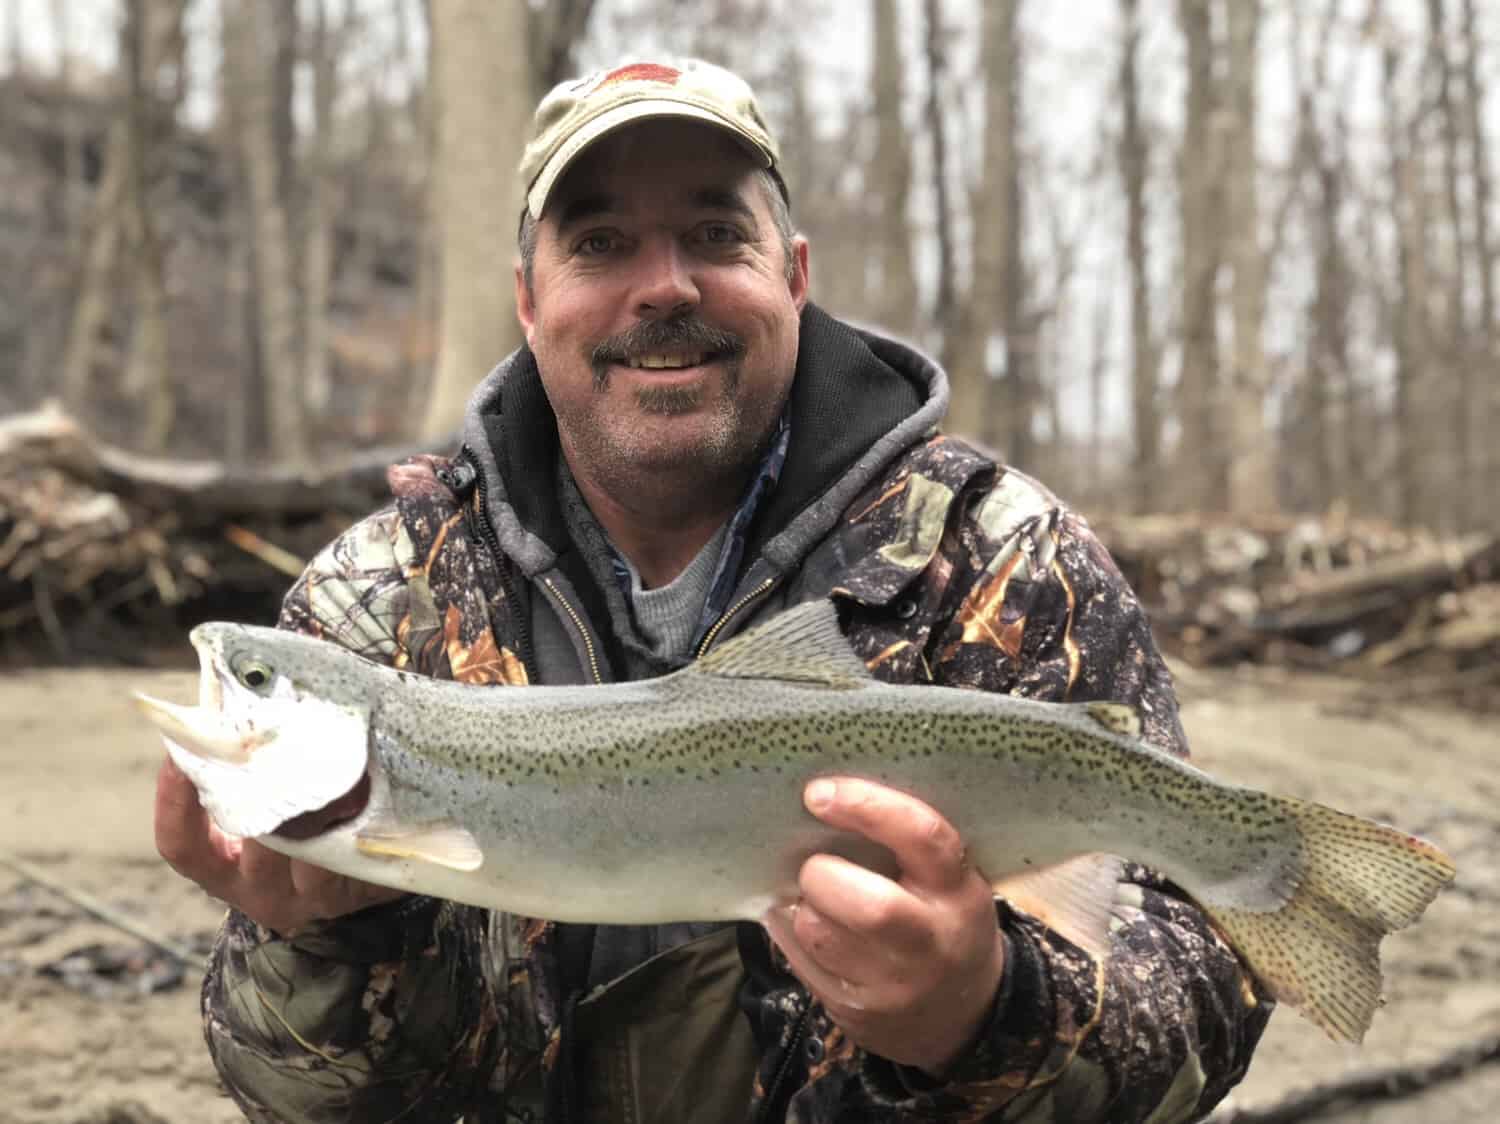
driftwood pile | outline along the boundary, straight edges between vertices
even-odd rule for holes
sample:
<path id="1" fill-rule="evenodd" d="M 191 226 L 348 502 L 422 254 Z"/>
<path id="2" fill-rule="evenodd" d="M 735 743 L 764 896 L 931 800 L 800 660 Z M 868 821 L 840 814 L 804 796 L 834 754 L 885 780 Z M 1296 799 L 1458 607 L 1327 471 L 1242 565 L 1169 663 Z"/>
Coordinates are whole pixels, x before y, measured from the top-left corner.
<path id="1" fill-rule="evenodd" d="M 405 450 L 377 448 L 342 462 L 299 471 L 271 468 L 230 469 L 219 463 L 145 458 L 104 445 L 55 407 L 0 420 L 0 659 L 9 662 L 85 658 L 149 663 L 160 650 L 182 643 L 187 625 L 211 615 L 269 623 L 288 584 L 304 562 L 355 517 L 374 508 L 385 493 L 384 472 Z"/>
<path id="2" fill-rule="evenodd" d="M 150 660 L 154 650 L 182 641 L 186 625 L 209 616 L 269 621 L 289 581 L 317 549 L 385 497 L 384 469 L 410 450 L 386 447 L 308 469 L 229 468 L 220 463 L 145 458 L 106 446 L 54 407 L 0 421 L 0 658 Z M 1283 517 L 1244 522 L 1176 515 L 1097 519 L 1095 526 L 1150 611 L 1154 628 L 1167 651 L 1196 666 L 1249 662 L 1334 670 L 1377 680 L 1381 694 L 1500 709 L 1500 537 L 1480 534 L 1449 540 L 1366 520 Z"/>
<path id="3" fill-rule="evenodd" d="M 1233 524 L 1201 517 L 1165 516 L 1098 519 L 1093 523 L 1147 606 L 1158 637 L 1167 649 L 1196 667 L 1249 662 L 1335 671 L 1379 681 L 1381 697 L 1439 701 L 1492 709 L 1500 707 L 1500 537 L 1486 533 L 1446 539 L 1377 522 L 1334 516 L 1322 518 L 1281 517 Z"/>

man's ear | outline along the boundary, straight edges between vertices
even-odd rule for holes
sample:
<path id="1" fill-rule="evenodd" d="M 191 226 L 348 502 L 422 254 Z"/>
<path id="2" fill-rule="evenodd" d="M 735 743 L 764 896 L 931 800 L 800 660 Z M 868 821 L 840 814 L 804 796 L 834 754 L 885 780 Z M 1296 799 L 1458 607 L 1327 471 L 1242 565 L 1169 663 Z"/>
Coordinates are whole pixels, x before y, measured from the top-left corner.
<path id="1" fill-rule="evenodd" d="M 535 310 L 532 289 L 527 284 L 522 264 L 518 258 L 514 266 L 515 301 L 517 317 L 529 346 L 531 341 L 535 317 Z"/>
<path id="2" fill-rule="evenodd" d="M 795 306 L 800 313 L 807 301 L 809 281 L 809 242 L 803 235 L 796 235 L 792 241 L 791 252 L 792 258 L 788 272 L 789 289 Z"/>

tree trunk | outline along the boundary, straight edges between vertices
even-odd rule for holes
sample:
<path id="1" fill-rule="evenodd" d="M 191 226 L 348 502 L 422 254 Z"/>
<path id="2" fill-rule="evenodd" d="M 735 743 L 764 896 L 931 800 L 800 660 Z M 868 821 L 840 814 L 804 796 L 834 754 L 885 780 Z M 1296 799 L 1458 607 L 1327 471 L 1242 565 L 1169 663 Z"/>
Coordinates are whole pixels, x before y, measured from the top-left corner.
<path id="1" fill-rule="evenodd" d="M 529 121 L 531 80 L 527 56 L 527 4 L 522 0 L 448 0 L 431 7 L 435 87 L 438 104 L 437 184 L 442 255 L 442 310 L 438 365 L 423 427 L 424 435 L 436 439 L 455 432 L 471 389 L 489 368 L 520 343 L 521 334 L 514 316 L 513 276 L 508 266 L 515 258 L 515 229 L 522 202 L 514 173 Z"/>
<path id="2" fill-rule="evenodd" d="M 60 368 L 59 389 L 63 401 L 73 412 L 84 413 L 91 391 L 99 335 L 109 317 L 122 231 L 121 202 L 127 175 L 128 125 L 122 121 L 111 124 L 104 150 L 104 168 L 95 199 L 76 300 L 70 320 Z"/>
<path id="3" fill-rule="evenodd" d="M 1301 450 L 1303 460 L 1309 463 L 1314 477 L 1313 500 L 1318 510 L 1326 510 L 1333 502 L 1352 498 L 1352 469 L 1348 452 L 1354 440 L 1352 388 L 1350 384 L 1349 325 L 1353 276 L 1343 244 L 1340 222 L 1344 204 L 1345 168 L 1333 155 L 1320 155 L 1317 173 L 1319 186 L 1317 211 L 1312 218 L 1316 251 L 1315 280 L 1308 374 L 1310 406 L 1309 442 Z"/>
<path id="4" fill-rule="evenodd" d="M 1464 174 L 1459 153 L 1459 121 L 1452 90 L 1454 67 L 1450 61 L 1445 0 L 1428 0 L 1428 66 L 1441 150 L 1443 190 L 1440 195 L 1439 236 L 1435 239 L 1441 270 L 1441 317 L 1434 326 L 1434 389 L 1439 394 L 1435 412 L 1450 419 L 1451 444 L 1444 450 L 1447 479 L 1438 490 L 1443 502 L 1440 527 L 1449 532 L 1468 526 L 1470 502 L 1477 498 L 1476 452 L 1469 407 L 1477 396 L 1470 359 L 1471 335 L 1465 306 L 1470 246 L 1465 242 L 1465 215 L 1460 199 L 1460 180 Z"/>
<path id="5" fill-rule="evenodd" d="M 1470 490 L 1471 512 L 1475 524 L 1500 529 L 1500 506 L 1482 498 L 1500 491 L 1500 440 L 1495 439 L 1495 426 L 1500 423 L 1500 322 L 1497 318 L 1495 283 L 1496 257 L 1490 225 L 1492 174 L 1482 114 L 1489 92 L 1481 80 L 1480 54 L 1484 47 L 1477 26 L 1474 0 L 1462 0 L 1462 36 L 1464 44 L 1465 129 L 1473 180 L 1474 250 L 1479 279 L 1480 302 L 1475 346 L 1466 365 L 1471 377 L 1468 415 L 1476 433 L 1480 435 L 1479 450 L 1486 459 L 1477 466 L 1481 475 Z"/>
<path id="6" fill-rule="evenodd" d="M 301 462 L 309 455 L 303 396 L 298 274 L 292 240 L 293 226 L 287 169 L 291 162 L 288 109 L 290 101 L 290 71 L 285 63 L 290 14 L 296 13 L 287 0 L 273 4 L 227 5 L 223 10 L 226 67 L 232 96 L 238 104 L 239 125 L 236 129 L 253 242 L 253 285 L 255 293 L 255 325 L 265 395 L 269 454 L 278 461 Z"/>
<path id="7" fill-rule="evenodd" d="M 1220 414 L 1220 382 L 1217 335 L 1217 286 L 1221 260 L 1217 235 L 1220 219 L 1218 180 L 1221 151 L 1217 126 L 1211 0 L 1179 0 L 1179 15 L 1187 47 L 1188 80 L 1185 89 L 1185 126 L 1179 165 L 1181 222 L 1181 366 L 1178 383 L 1178 407 L 1181 436 L 1177 456 L 1182 503 L 1188 510 L 1223 510 L 1228 500 L 1227 467 Z"/>
<path id="8" fill-rule="evenodd" d="M 1104 456 L 1108 430 L 1105 411 L 1106 390 L 1111 364 L 1111 340 L 1115 330 L 1115 301 L 1119 288 L 1119 273 L 1111 270 L 1111 275 L 1095 289 L 1091 329 L 1089 386 L 1090 430 L 1086 463 L 1087 478 L 1079 492 L 1101 506 L 1115 499 L 1109 493 L 1116 490 L 1104 487 L 1104 483 L 1109 477 Z M 1062 372 L 1057 371 L 1051 383 L 1054 387 L 1062 384 Z"/>
<path id="9" fill-rule="evenodd" d="M 123 205 L 128 179 L 132 136 L 127 112 L 121 114 L 109 127 L 104 147 L 103 169 L 95 195 L 75 301 L 61 361 L 58 390 L 66 406 L 82 416 L 91 394 L 98 339 L 110 315 L 124 222 Z M 121 35 L 122 57 L 128 52 L 128 44 L 137 34 L 128 11 Z"/>
<path id="10" fill-rule="evenodd" d="M 1256 78 L 1261 0 L 1229 0 L 1228 7 L 1228 87 L 1224 101 L 1232 117 L 1226 174 L 1226 204 L 1233 282 L 1231 298 L 1234 344 L 1228 403 L 1231 438 L 1231 462 L 1228 469 L 1229 511 L 1240 516 L 1270 512 L 1277 508 L 1274 474 L 1274 447 L 1265 417 L 1268 383 L 1263 340 L 1267 264 L 1261 242 L 1256 138 L 1258 115 Z"/>
<path id="11" fill-rule="evenodd" d="M 328 310 L 333 270 L 333 223 L 332 216 L 334 188 L 332 150 L 334 135 L 333 107 L 337 96 L 338 57 L 342 42 L 342 29 L 330 29 L 326 0 L 314 0 L 311 45 L 313 71 L 312 128 L 309 149 L 307 206 L 304 221 L 302 373 L 306 407 L 315 418 L 325 411 L 331 398 L 330 367 L 328 349 Z"/>
<path id="12" fill-rule="evenodd" d="M 999 328 L 986 333 L 983 355 L 989 372 L 986 439 L 1000 446 L 1012 464 L 1024 467 L 1033 462 L 1035 452 L 1034 417 L 1041 403 L 1039 329 L 1040 319 L 1027 316 L 1029 289 L 1023 250 L 1025 203 L 1020 155 L 1020 138 L 1022 74 L 1018 30 L 1022 0 L 1002 0 L 985 6 L 985 43 L 997 68 L 986 76 L 986 102 L 995 107 L 1001 174 L 993 183 L 992 218 L 1000 265 L 995 296 Z"/>
<path id="13" fill-rule="evenodd" d="M 58 58 L 56 75 L 59 92 L 59 130 L 62 148 L 62 212 L 65 238 L 71 253 L 79 236 L 86 205 L 87 186 L 83 168 L 83 140 L 79 117 L 79 91 L 75 90 L 73 67 L 75 48 L 71 33 L 71 0 L 51 0 L 50 11 Z M 20 28 L 17 24 L 12 34 L 19 37 Z"/>
<path id="14" fill-rule="evenodd" d="M 145 41 L 133 44 L 129 57 L 130 168 L 127 178 L 129 238 L 135 263 L 135 319 L 124 381 L 128 391 L 141 408 L 141 448 L 149 453 L 165 451 L 175 418 L 175 396 L 170 363 L 166 242 L 160 233 L 154 197 L 159 195 L 170 148 L 181 83 L 176 83 L 167 98 L 159 97 L 156 80 L 160 63 L 171 57 L 180 73 L 184 52 L 183 22 L 187 0 L 126 0 L 133 19 L 146 30 Z M 154 58 L 147 58 L 147 45 L 154 45 Z"/>
<path id="15" fill-rule="evenodd" d="M 93 205 L 90 226 L 84 243 L 78 290 L 62 358 L 58 391 L 71 410 L 87 414 L 100 336 L 110 320 L 117 294 L 121 252 L 128 240 L 138 252 L 135 274 L 146 317 L 164 314 L 164 264 L 151 258 L 160 253 L 145 196 L 148 153 L 159 111 L 155 94 L 155 76 L 175 42 L 180 46 L 182 0 L 130 0 L 125 5 L 119 35 L 122 82 L 121 109 L 106 131 L 102 172 Z M 164 320 L 146 326 L 147 346 L 156 350 L 165 333 Z M 158 373 L 164 369 L 164 352 L 157 352 Z M 126 386 L 138 381 L 127 369 Z"/>
<path id="16" fill-rule="evenodd" d="M 1389 177 L 1397 240 L 1396 304 L 1391 324 L 1396 362 L 1395 400 L 1391 419 L 1395 443 L 1395 508 L 1397 521 L 1412 525 L 1428 523 L 1431 512 L 1425 506 L 1426 417 L 1423 400 L 1427 354 L 1427 277 L 1423 239 L 1425 206 L 1422 197 L 1418 124 L 1407 116 L 1399 94 L 1400 47 L 1388 42 L 1382 53 L 1382 99 L 1385 109 L 1385 136 L 1389 157 Z"/>
<path id="17" fill-rule="evenodd" d="M 971 196 L 973 254 L 971 289 L 961 319 L 957 353 L 954 358 L 955 406 L 972 434 L 997 445 L 1010 462 L 1021 466 L 1031 458 L 1031 395 L 1017 392 L 1025 383 L 1024 358 L 1015 344 L 1024 283 L 1020 273 L 1020 232 L 1021 193 L 1017 135 L 1019 72 L 1016 32 L 1020 0 L 997 0 L 984 6 L 981 27 L 980 65 L 984 86 L 984 141 L 980 179 Z"/>
<path id="18" fill-rule="evenodd" d="M 1131 289 L 1131 424 L 1133 443 L 1130 477 L 1133 510 L 1143 513 L 1151 511 L 1160 501 L 1161 474 L 1160 451 L 1161 421 L 1158 408 L 1158 347 L 1152 323 L 1150 266 L 1147 234 L 1146 189 L 1150 156 L 1148 137 L 1141 120 L 1141 95 L 1137 66 L 1141 30 L 1138 0 L 1120 0 L 1124 27 L 1119 81 L 1124 120 L 1118 153 L 1126 200 L 1126 247 Z"/>
<path id="19" fill-rule="evenodd" d="M 1279 481 L 1293 510 L 1325 511 L 1337 501 L 1348 501 L 1352 495 L 1349 454 L 1351 429 L 1350 372 L 1348 342 L 1351 272 L 1340 229 L 1346 191 L 1347 170 L 1342 138 L 1348 126 L 1342 110 L 1335 111 L 1331 138 L 1324 138 L 1315 109 L 1335 96 L 1327 84 L 1332 31 L 1340 15 L 1337 0 L 1327 6 L 1315 43 L 1311 78 L 1306 76 L 1303 64 L 1304 20 L 1301 6 L 1291 8 L 1293 80 L 1297 101 L 1297 125 L 1289 187 L 1277 216 L 1277 229 L 1286 230 L 1290 213 L 1300 200 L 1311 250 L 1314 281 L 1313 293 L 1304 310 L 1306 337 L 1300 384 L 1292 390 L 1293 410 L 1283 412 L 1281 465 L 1294 467 Z M 1317 186 L 1310 198 L 1301 199 L 1301 186 L 1306 182 Z M 1280 235 L 1273 240 L 1273 252 L 1286 243 Z"/>
<path id="20" fill-rule="evenodd" d="M 574 75 L 573 55 L 575 47 L 586 31 L 596 0 L 551 0 L 540 5 L 528 5 L 528 41 L 530 45 L 530 79 L 531 103 L 536 104 L 554 85 Z"/>
<path id="21" fill-rule="evenodd" d="M 872 186 L 874 252 L 879 283 L 877 303 L 879 323 L 906 338 L 914 333 L 918 296 L 912 261 L 911 234 L 907 213 L 912 174 L 909 132 L 903 125 L 904 82 L 905 67 L 900 52 L 896 0 L 875 0 L 872 22 L 873 40 L 872 92 L 877 136 L 870 177 Z M 926 11 L 929 22 L 938 18 L 937 0 L 927 0 Z M 935 152 L 941 154 L 942 138 L 940 129 L 934 136 Z M 940 217 L 938 238 L 947 238 Z M 941 178 L 940 167 L 933 174 Z"/>

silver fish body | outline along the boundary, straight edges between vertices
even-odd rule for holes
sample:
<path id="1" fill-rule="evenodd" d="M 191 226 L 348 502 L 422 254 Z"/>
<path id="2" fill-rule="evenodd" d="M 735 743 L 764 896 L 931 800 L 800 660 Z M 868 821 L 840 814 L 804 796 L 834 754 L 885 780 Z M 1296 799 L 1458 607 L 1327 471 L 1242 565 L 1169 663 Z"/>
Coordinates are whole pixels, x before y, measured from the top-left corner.
<path id="1" fill-rule="evenodd" d="M 997 875 L 1097 851 L 1126 854 L 1195 884 L 1220 887 L 1226 900 L 1250 908 L 1272 908 L 1286 897 L 1264 870 L 1283 870 L 1296 858 L 1296 830 L 1270 797 L 1222 785 L 1176 758 L 1102 727 L 1087 709 L 955 689 L 893 687 L 870 680 L 848 690 L 788 681 L 689 674 L 617 686 L 479 691 L 434 682 L 379 701 L 369 720 L 375 756 L 386 783 L 391 817 L 402 823 L 458 822 L 476 838 L 495 891 L 452 895 L 533 915 L 611 923 L 758 917 L 772 901 L 795 896 L 796 871 L 818 850 L 857 855 L 871 866 L 882 860 L 863 840 L 832 831 L 804 810 L 800 793 L 814 777 L 852 775 L 887 783 L 938 807 L 960 831 L 978 868 Z M 1247 820 L 1225 831 L 1223 817 L 1232 811 Z"/>
<path id="2" fill-rule="evenodd" d="M 814 852 L 837 852 L 878 870 L 895 869 L 882 847 L 823 825 L 802 807 L 802 789 L 815 776 L 861 776 L 901 789 L 931 804 L 960 830 L 972 861 L 1005 894 L 1102 955 L 1117 866 L 1089 859 L 1120 855 L 1158 869 L 1194 896 L 1271 988 L 1337 1037 L 1359 1038 L 1379 1001 L 1378 940 L 1415 919 L 1455 872 L 1442 851 L 1406 834 L 1317 805 L 1226 784 L 1142 741 L 1135 712 L 1115 704 L 1053 704 L 954 688 L 884 685 L 873 679 L 845 643 L 830 604 L 794 609 L 671 676 L 607 686 L 482 689 L 427 679 L 370 663 L 321 641 L 247 626 L 203 625 L 193 634 L 205 668 L 199 708 L 147 702 L 172 751 L 225 831 L 259 836 L 268 846 L 355 877 L 530 916 L 610 924 L 762 917 L 770 907 L 795 898 L 798 868 Z M 358 815 L 309 840 L 274 834 L 281 822 L 329 803 L 367 777 L 371 796 Z M 1091 875 L 1069 878 L 1070 861 Z"/>

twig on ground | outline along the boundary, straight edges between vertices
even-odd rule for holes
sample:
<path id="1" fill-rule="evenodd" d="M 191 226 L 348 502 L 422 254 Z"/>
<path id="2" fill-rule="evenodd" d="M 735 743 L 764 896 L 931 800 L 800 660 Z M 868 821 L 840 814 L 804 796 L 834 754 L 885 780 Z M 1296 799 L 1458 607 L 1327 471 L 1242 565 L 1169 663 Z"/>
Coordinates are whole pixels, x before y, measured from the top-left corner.
<path id="1" fill-rule="evenodd" d="M 0 854 L 0 866 L 7 867 L 24 879 L 42 887 L 103 922 L 149 944 L 186 965 L 190 966 L 200 961 L 201 957 L 190 949 L 167 938 L 160 936 L 86 892 L 65 885 L 52 878 L 30 863 L 15 856 Z"/>
<path id="2" fill-rule="evenodd" d="M 305 562 L 292 553 L 270 542 L 245 527 L 231 523 L 224 527 L 224 537 L 231 543 L 282 573 L 294 578 L 299 578 L 306 566 Z"/>
<path id="3" fill-rule="evenodd" d="M 1500 1032 L 1463 1044 L 1429 1061 L 1367 1069 L 1295 1092 L 1269 1105 L 1240 1108 L 1225 1105 L 1206 1118 L 1205 1124 L 1290 1124 L 1312 1118 L 1324 1109 L 1380 1100 L 1399 1099 L 1459 1077 L 1482 1065 L 1500 1060 Z"/>

